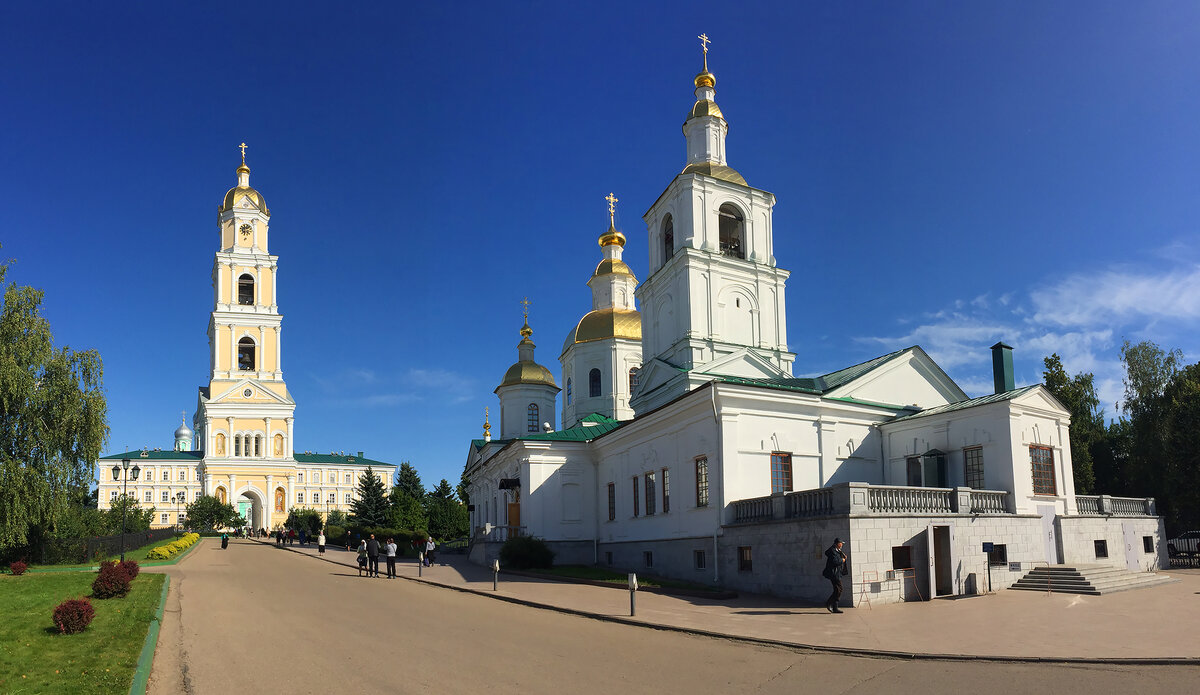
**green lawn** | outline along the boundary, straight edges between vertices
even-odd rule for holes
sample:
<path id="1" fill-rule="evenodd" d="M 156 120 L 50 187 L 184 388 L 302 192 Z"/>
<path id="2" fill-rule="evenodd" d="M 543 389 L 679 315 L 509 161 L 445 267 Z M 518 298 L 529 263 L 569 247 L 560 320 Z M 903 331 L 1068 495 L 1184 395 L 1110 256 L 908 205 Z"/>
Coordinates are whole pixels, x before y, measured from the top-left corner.
<path id="1" fill-rule="evenodd" d="M 52 614 L 54 607 L 64 599 L 90 596 L 94 572 L 64 572 L 0 577 L 0 670 L 0 692 L 28 694 L 43 693 L 128 693 L 149 625 L 156 612 L 165 575 L 141 574 L 134 580 L 131 592 L 123 599 L 91 600 L 96 612 L 95 619 L 82 634 L 61 635 L 53 625 Z"/>
<path id="2" fill-rule="evenodd" d="M 616 584 L 627 585 L 628 581 L 627 574 L 596 567 L 586 566 L 567 565 L 531 570 L 531 572 L 582 579 L 600 581 Z M 714 591 L 713 587 L 693 583 L 639 575 L 637 579 L 639 586 L 667 588 L 675 588 L 704 591 Z"/>

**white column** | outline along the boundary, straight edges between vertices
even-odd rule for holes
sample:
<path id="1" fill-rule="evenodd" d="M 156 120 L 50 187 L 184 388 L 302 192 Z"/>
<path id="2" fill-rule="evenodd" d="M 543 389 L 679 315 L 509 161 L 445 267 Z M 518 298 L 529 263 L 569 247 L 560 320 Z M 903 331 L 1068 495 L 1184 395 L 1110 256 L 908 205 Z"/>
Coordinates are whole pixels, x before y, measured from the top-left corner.
<path id="1" fill-rule="evenodd" d="M 256 264 L 256 272 L 257 278 L 255 284 L 255 301 L 256 305 L 262 305 L 262 272 L 263 266 L 260 264 Z M 256 244 L 257 246 L 257 239 Z"/>
<path id="2" fill-rule="evenodd" d="M 274 329 L 275 331 L 276 363 L 276 367 L 275 371 L 277 376 L 281 376 L 282 369 L 281 364 L 281 326 L 276 325 Z"/>
<path id="3" fill-rule="evenodd" d="M 231 416 L 227 418 L 227 456 L 232 457 L 235 451 L 234 446 L 234 418 Z"/>
<path id="4" fill-rule="evenodd" d="M 256 357 L 254 370 L 259 378 L 261 378 L 263 369 L 265 365 L 265 327 L 259 325 L 258 330 L 258 345 L 256 351 Z"/>
<path id="5" fill-rule="evenodd" d="M 228 502 L 232 504 L 234 500 L 236 485 L 236 475 L 231 473 L 229 476 Z"/>
<path id="6" fill-rule="evenodd" d="M 284 454 L 288 459 L 292 456 L 286 453 L 288 448 L 293 448 L 293 434 L 294 418 L 289 416 L 286 420 L 287 431 Z"/>
<path id="7" fill-rule="evenodd" d="M 229 288 L 230 292 L 228 298 L 228 304 L 231 306 L 236 304 L 236 288 L 237 284 L 235 274 L 235 265 L 233 261 L 230 261 L 229 266 L 229 279 L 230 277 Z M 233 239 L 236 246 L 237 238 L 236 227 Z"/>
<path id="8" fill-rule="evenodd" d="M 228 327 L 230 338 L 230 354 L 228 372 L 227 376 L 231 377 L 238 370 L 237 358 L 237 339 L 234 330 L 233 324 L 229 324 Z"/>
<path id="9" fill-rule="evenodd" d="M 285 511 L 294 505 L 295 495 L 294 489 L 295 485 L 295 475 L 290 473 L 287 477 L 287 500 L 285 500 Z"/>
<path id="10" fill-rule="evenodd" d="M 277 292 L 277 264 L 273 263 L 270 267 L 273 287 L 272 288 L 272 307 L 278 307 Z"/>
<path id="11" fill-rule="evenodd" d="M 265 443 L 266 453 L 266 458 L 272 458 L 274 457 L 272 449 L 272 418 L 266 416 L 265 420 L 266 432 L 266 439 Z"/>
<path id="12" fill-rule="evenodd" d="M 203 477 L 202 495 L 208 496 L 212 494 L 212 475 L 206 473 Z"/>

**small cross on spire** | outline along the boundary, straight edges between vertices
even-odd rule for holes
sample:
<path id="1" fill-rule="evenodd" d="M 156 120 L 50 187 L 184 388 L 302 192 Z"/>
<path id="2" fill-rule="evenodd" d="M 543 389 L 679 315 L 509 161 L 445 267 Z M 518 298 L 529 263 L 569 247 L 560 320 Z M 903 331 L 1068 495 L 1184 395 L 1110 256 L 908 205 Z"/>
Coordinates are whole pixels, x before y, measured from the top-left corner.
<path id="1" fill-rule="evenodd" d="M 186 411 L 181 411 L 181 423 L 185 423 L 186 421 Z"/>
<path id="2" fill-rule="evenodd" d="M 703 33 L 696 38 L 701 39 L 704 58 L 704 70 L 707 71 L 707 62 L 708 44 L 711 43 L 710 39 Z"/>
<path id="3" fill-rule="evenodd" d="M 519 303 L 523 305 L 523 316 L 527 324 L 529 310 L 529 306 L 531 303 L 526 296 L 525 298 Z"/>
<path id="4" fill-rule="evenodd" d="M 239 146 L 241 150 L 242 164 L 244 167 L 245 163 L 245 151 L 247 147 L 246 143 L 242 142 Z"/>
<path id="5" fill-rule="evenodd" d="M 612 224 L 614 219 L 615 211 L 615 204 L 618 200 L 611 191 L 605 198 L 608 202 L 608 209 L 610 216 L 610 224 Z"/>

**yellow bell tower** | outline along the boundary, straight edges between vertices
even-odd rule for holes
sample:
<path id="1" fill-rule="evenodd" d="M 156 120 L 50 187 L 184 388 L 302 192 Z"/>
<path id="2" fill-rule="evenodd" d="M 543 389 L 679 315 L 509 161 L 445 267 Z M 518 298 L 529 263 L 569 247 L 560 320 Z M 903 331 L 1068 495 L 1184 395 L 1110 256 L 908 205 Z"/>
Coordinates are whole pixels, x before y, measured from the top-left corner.
<path id="1" fill-rule="evenodd" d="M 211 372 L 209 386 L 201 389 L 196 426 L 198 443 L 205 452 L 206 472 L 212 473 L 210 464 L 224 460 L 244 463 L 248 459 L 283 462 L 292 460 L 294 402 L 285 386 L 282 370 L 281 324 L 276 291 L 277 258 L 268 251 L 270 212 L 261 193 L 251 187 L 243 142 L 241 164 L 237 169 L 237 184 L 226 193 L 218 209 L 220 245 L 216 253 L 212 273 L 214 304 L 208 329 Z"/>

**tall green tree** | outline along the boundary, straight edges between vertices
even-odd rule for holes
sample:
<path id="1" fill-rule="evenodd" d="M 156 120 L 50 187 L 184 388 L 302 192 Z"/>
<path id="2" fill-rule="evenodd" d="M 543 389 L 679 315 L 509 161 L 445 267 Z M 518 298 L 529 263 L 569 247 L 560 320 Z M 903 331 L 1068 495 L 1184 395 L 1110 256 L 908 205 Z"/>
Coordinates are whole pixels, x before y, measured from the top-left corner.
<path id="1" fill-rule="evenodd" d="M 245 521 L 230 503 L 222 503 L 216 496 L 205 495 L 198 498 L 186 507 L 186 513 L 189 526 L 209 530 L 230 527 L 239 527 L 244 525 Z"/>
<path id="2" fill-rule="evenodd" d="M 311 508 L 293 506 L 290 510 L 284 525 L 287 529 L 292 529 L 297 531 L 304 530 L 307 534 L 315 536 L 323 526 L 322 517 L 319 511 Z"/>
<path id="3" fill-rule="evenodd" d="M 94 463 L 108 435 L 101 358 L 95 350 L 77 352 L 68 347 L 55 348 L 48 321 L 39 314 L 44 292 L 12 283 L 4 286 L 3 306 L 0 310 L 0 548 L 40 543 L 51 534 L 73 498 L 90 484 Z M 0 263 L 0 285 L 4 284 L 9 264 Z"/>
<path id="4" fill-rule="evenodd" d="M 413 499 L 419 501 L 425 496 L 425 490 L 419 474 L 415 468 L 409 461 L 402 461 L 397 471 L 395 482 L 395 488 L 400 490 Z"/>
<path id="5" fill-rule="evenodd" d="M 394 487 L 390 494 L 390 509 L 389 513 L 390 523 L 393 528 L 416 531 L 428 531 L 428 520 L 425 509 L 421 501 L 413 497 L 399 487 Z"/>
<path id="6" fill-rule="evenodd" d="M 351 506 L 351 521 L 367 526 L 385 526 L 388 521 L 389 504 L 385 491 L 385 487 L 382 481 L 369 465 L 359 478 L 354 499 Z"/>
<path id="7" fill-rule="evenodd" d="M 107 532 L 111 534 L 121 534 L 124 527 L 125 532 L 130 532 L 147 530 L 152 522 L 156 510 L 154 506 L 142 509 L 134 495 L 119 495 L 112 502 L 109 508 L 103 512 Z"/>
<path id="8" fill-rule="evenodd" d="M 1145 341 L 1135 344 L 1125 341 L 1121 349 L 1121 357 L 1125 371 L 1124 385 L 1125 391 L 1121 407 L 1122 415 L 1129 420 L 1130 436 L 1130 453 L 1124 474 L 1129 484 L 1127 494 L 1156 497 L 1164 507 L 1169 508 L 1171 495 L 1164 462 L 1167 433 L 1166 424 L 1168 419 L 1163 395 L 1166 388 L 1179 372 L 1183 354 L 1178 350 L 1164 350 L 1152 341 Z"/>
<path id="9" fill-rule="evenodd" d="M 348 522 L 348 516 L 341 510 L 336 509 L 329 512 L 324 523 L 328 526 L 336 526 L 344 528 Z"/>
<path id="10" fill-rule="evenodd" d="M 455 496 L 453 488 L 446 479 L 442 479 L 437 487 L 426 496 L 425 505 L 426 511 L 429 521 L 428 532 L 436 538 L 445 539 L 466 535 L 469 529 L 469 516 L 465 506 Z"/>
<path id="11" fill-rule="evenodd" d="M 1059 357 L 1056 353 L 1044 359 L 1044 385 L 1071 412 L 1070 443 L 1075 489 L 1078 494 L 1091 494 L 1096 486 L 1093 461 L 1093 449 L 1105 436 L 1104 414 L 1094 384 L 1094 375 L 1090 373 L 1080 373 L 1070 377 L 1066 372 Z"/>
<path id="12" fill-rule="evenodd" d="M 1164 389 L 1164 409 L 1166 416 L 1164 450 L 1164 475 L 1171 495 L 1164 510 L 1168 528 L 1181 531 L 1200 528 L 1200 364 L 1193 364 L 1181 370 Z"/>

